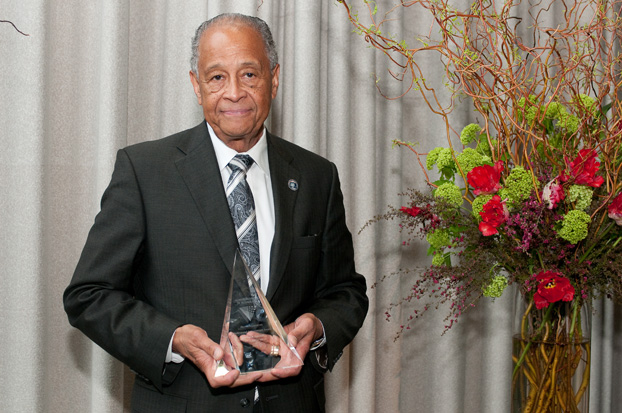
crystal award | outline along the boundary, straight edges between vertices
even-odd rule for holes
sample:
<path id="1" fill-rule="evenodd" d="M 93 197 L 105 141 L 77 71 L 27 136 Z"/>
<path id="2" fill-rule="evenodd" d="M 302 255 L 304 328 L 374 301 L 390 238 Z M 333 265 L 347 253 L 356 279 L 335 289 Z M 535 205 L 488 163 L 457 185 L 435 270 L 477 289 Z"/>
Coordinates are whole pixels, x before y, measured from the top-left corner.
<path id="1" fill-rule="evenodd" d="M 232 277 L 228 297 L 220 343 L 225 355 L 218 365 L 215 376 L 220 376 L 235 368 L 243 374 L 276 368 L 289 368 L 303 365 L 302 360 L 294 347 L 289 343 L 284 329 L 244 260 L 241 253 L 237 250 L 234 259 Z"/>

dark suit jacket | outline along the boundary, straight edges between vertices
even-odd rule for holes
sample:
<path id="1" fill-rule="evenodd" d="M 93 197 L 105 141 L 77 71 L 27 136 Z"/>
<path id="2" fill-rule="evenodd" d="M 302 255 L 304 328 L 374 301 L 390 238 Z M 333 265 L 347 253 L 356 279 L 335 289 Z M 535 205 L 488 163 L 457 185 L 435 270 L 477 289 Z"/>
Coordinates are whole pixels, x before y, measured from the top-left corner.
<path id="1" fill-rule="evenodd" d="M 132 399 L 133 411 L 158 412 L 228 412 L 252 410 L 254 386 L 232 389 L 212 389 L 203 374 L 190 362 L 164 365 L 164 359 L 172 334 L 178 326 L 189 323 L 202 327 L 215 342 L 219 341 L 230 280 L 233 257 L 238 245 L 214 151 L 205 123 L 163 139 L 130 146 L 118 152 L 114 172 L 71 282 L 64 294 L 64 303 L 70 322 L 103 348 L 137 373 Z M 332 368 L 363 322 L 368 307 L 365 279 L 354 270 L 352 238 L 346 227 L 343 200 L 336 167 L 325 159 L 268 133 L 268 151 L 275 208 L 275 235 L 271 252 L 270 282 L 266 296 L 284 326 L 306 312 L 312 312 L 323 322 L 327 338 L 328 368 Z M 323 377 L 314 355 L 309 354 L 300 376 L 259 385 L 263 411 L 288 412 L 322 411 L 324 407 Z M 298 181 L 298 191 L 288 188 L 289 179 Z"/>

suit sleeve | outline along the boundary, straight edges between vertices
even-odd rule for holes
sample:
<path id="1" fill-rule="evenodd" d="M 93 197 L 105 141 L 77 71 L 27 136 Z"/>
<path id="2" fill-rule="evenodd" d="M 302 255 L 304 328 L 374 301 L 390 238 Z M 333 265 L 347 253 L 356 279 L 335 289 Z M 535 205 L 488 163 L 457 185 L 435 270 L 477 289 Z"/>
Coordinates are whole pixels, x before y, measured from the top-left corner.
<path id="1" fill-rule="evenodd" d="M 111 181 L 102 198 L 100 212 L 95 219 L 72 279 L 64 294 L 64 306 L 70 322 L 106 351 L 161 389 L 165 356 L 173 331 L 180 325 L 176 321 L 162 314 L 144 301 L 136 299 L 134 289 L 137 282 L 135 268 L 139 265 L 145 237 L 144 213 L 140 190 L 130 159 L 124 150 L 119 150 Z"/>
<path id="2" fill-rule="evenodd" d="M 336 167 L 331 162 L 332 172 L 332 179 L 326 214 L 326 220 L 322 235 L 321 255 L 316 292 L 316 297 L 309 311 L 318 317 L 323 323 L 326 336 L 327 366 L 330 371 L 342 354 L 343 350 L 352 340 L 362 325 L 368 310 L 368 299 L 366 295 L 366 282 L 363 276 L 355 271 L 352 237 L 346 225 L 345 212 L 340 184 Z"/>

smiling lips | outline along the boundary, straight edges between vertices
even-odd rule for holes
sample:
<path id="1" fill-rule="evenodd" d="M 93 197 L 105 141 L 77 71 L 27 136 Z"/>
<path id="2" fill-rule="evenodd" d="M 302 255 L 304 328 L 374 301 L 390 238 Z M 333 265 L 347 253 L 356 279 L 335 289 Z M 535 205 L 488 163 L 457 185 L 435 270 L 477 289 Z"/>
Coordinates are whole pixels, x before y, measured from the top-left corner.
<path id="1" fill-rule="evenodd" d="M 221 113 L 228 116 L 243 116 L 251 112 L 251 109 L 248 109 L 244 108 L 242 109 L 233 109 L 221 110 Z"/>

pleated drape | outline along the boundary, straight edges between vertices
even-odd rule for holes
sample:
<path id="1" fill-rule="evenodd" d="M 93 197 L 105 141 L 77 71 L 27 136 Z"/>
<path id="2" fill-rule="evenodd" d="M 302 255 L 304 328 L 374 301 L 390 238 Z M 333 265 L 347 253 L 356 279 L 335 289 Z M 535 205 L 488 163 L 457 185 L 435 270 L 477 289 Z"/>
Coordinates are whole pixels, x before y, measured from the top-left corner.
<path id="1" fill-rule="evenodd" d="M 130 144 L 156 139 L 195 125 L 203 118 L 189 81 L 190 41 L 199 23 L 222 12 L 238 12 L 260 16 L 272 26 L 281 64 L 280 88 L 267 124 L 272 132 L 335 161 L 340 171 L 349 227 L 353 231 L 358 269 L 372 284 L 401 267 L 423 268 L 430 263 L 423 242 L 404 247 L 394 222 L 379 223 L 358 232 L 370 218 L 401 202 L 398 193 L 409 187 L 424 187 L 414 156 L 405 151 L 391 148 L 391 139 L 417 140 L 425 151 L 443 143 L 446 129 L 415 92 L 396 100 L 386 100 L 376 91 L 376 81 L 388 96 L 400 96 L 405 85 L 388 76 L 389 61 L 354 33 L 342 6 L 333 1 L 275 0 L 131 0 L 0 0 L 0 20 L 10 20 L 30 36 L 22 36 L 7 23 L 0 23 L 0 369 L 0 412 L 127 412 L 133 374 L 69 325 L 62 307 L 62 292 L 68 283 L 110 177 L 117 149 Z M 327 380 L 328 412 L 381 412 L 508 412 L 510 395 L 512 295 L 486 303 L 467 314 L 450 332 L 441 337 L 444 311 L 430 312 L 398 341 L 392 339 L 401 321 L 385 322 L 385 307 L 405 294 L 417 271 L 409 277 L 390 277 L 369 291 L 370 311 L 365 325 Z M 608 302 L 598 302 L 593 325 L 591 407 L 594 412 L 619 412 L 622 408 L 620 307 Z M 423 23 L 421 16 L 403 14 L 387 27 L 398 36 L 412 36 Z M 455 128 L 459 129 L 474 116 L 466 104 L 452 115 Z M 409 315 L 410 307 L 406 303 L 392 318 Z M 390 8 L 392 0 L 381 0 L 378 7 Z M 434 70 L 437 59 L 426 63 Z"/>

